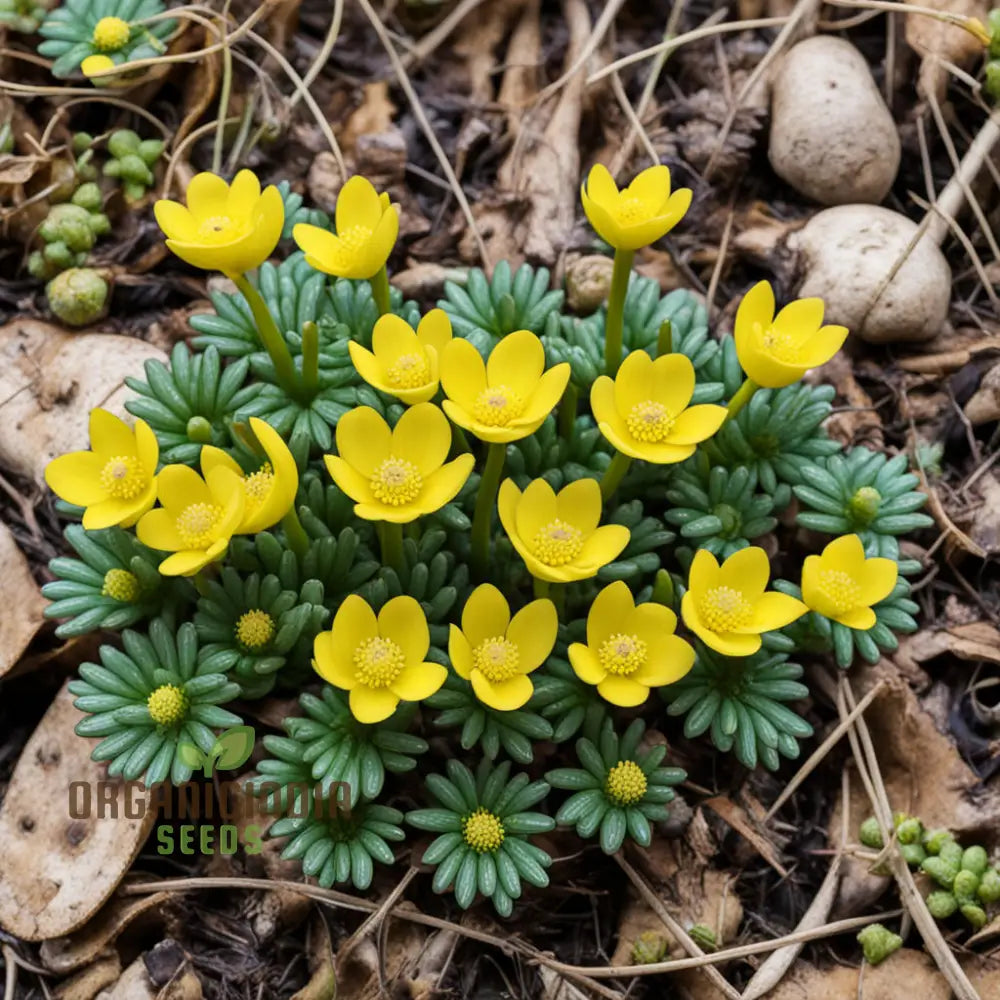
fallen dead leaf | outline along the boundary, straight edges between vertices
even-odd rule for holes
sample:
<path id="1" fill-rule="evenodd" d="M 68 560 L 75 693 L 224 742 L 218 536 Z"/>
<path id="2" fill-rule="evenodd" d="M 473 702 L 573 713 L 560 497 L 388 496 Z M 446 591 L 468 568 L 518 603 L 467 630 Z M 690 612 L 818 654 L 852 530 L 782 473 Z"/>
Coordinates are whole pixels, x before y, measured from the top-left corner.
<path id="1" fill-rule="evenodd" d="M 156 818 L 156 810 L 146 808 L 150 798 L 131 786 L 131 798 L 126 798 L 126 786 L 120 782 L 110 783 L 113 797 L 102 819 L 97 815 L 95 783 L 106 779 L 106 767 L 91 760 L 90 753 L 99 740 L 79 738 L 72 729 L 84 716 L 72 706 L 73 697 L 64 685 L 27 743 L 16 766 L 0 812 L 0 926 L 25 940 L 38 941 L 64 936 L 84 924 L 114 891 L 142 846 Z M 83 782 L 91 788 L 92 816 L 76 819 L 69 815 L 70 782 Z M 142 806 L 142 818 L 128 818 L 125 811 L 136 812 Z"/>
<path id="2" fill-rule="evenodd" d="M 946 653 L 971 662 L 988 662 L 1000 664 L 1000 630 L 988 622 L 976 621 L 939 630 L 926 628 L 901 639 L 899 648 L 892 658 L 908 668 L 916 669 L 920 665 Z"/>
<path id="3" fill-rule="evenodd" d="M 743 808 L 724 796 L 716 796 L 705 801 L 702 805 L 710 809 L 747 840 L 761 856 L 782 878 L 787 878 L 788 872 L 780 862 L 775 847 L 763 832 L 759 824 L 752 819 Z"/>
<path id="4" fill-rule="evenodd" d="M 337 985 L 332 944 L 328 928 L 321 914 L 316 912 L 309 926 L 306 945 L 310 980 L 305 986 L 294 994 L 291 1000 L 333 1000 L 337 993 Z"/>
<path id="5" fill-rule="evenodd" d="M 964 68 L 970 67 L 975 60 L 983 55 L 983 46 L 973 35 L 957 25 L 920 13 L 905 14 L 905 41 L 922 58 L 917 83 L 918 92 L 922 95 L 932 94 L 940 101 L 944 100 L 949 74 L 944 63 L 949 62 Z M 925 0 L 922 6 L 953 14 L 975 17 L 985 23 L 989 5 L 983 0 Z"/>
<path id="6" fill-rule="evenodd" d="M 59 985 L 53 993 L 54 1000 L 93 1000 L 98 992 L 118 981 L 121 974 L 121 963 L 117 952 L 111 950 L 94 960 L 86 967 Z"/>
<path id="7" fill-rule="evenodd" d="M 129 965 L 114 985 L 98 994 L 95 1000 L 156 1000 L 157 994 L 149 978 L 143 959 L 139 957 Z"/>
<path id="8" fill-rule="evenodd" d="M 17 545 L 8 528 L 0 520 L 0 564 L 3 568 L 3 574 L 0 580 L 0 599 L 5 609 L 4 614 L 0 616 L 0 678 L 13 668 L 44 623 L 43 611 L 48 602 L 42 595 L 31 573 L 27 560 Z"/>

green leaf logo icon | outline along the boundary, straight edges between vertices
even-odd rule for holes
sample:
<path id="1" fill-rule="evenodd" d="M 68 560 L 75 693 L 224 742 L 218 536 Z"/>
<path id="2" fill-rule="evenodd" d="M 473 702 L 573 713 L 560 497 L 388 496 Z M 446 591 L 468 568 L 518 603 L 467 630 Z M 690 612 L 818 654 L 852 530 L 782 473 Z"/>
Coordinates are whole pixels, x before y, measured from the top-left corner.
<path id="1" fill-rule="evenodd" d="M 253 727 L 246 725 L 239 725 L 226 730 L 220 734 L 212 748 L 210 756 L 215 760 L 216 766 L 220 769 L 232 770 L 244 764 L 252 754 L 255 742 L 255 735 Z"/>
<path id="2" fill-rule="evenodd" d="M 205 758 L 202 752 L 198 747 L 191 743 L 180 743 L 177 749 L 177 755 L 183 764 L 193 769 L 198 769 L 203 765 Z"/>

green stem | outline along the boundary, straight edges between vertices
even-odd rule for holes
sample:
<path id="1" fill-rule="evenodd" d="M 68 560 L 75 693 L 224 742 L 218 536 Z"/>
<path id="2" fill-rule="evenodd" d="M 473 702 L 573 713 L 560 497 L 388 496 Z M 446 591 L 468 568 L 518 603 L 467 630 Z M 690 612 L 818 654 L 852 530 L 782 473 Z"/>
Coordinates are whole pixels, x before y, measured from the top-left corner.
<path id="1" fill-rule="evenodd" d="M 489 559 L 491 520 L 505 460 L 506 448 L 505 443 L 491 442 L 488 446 L 486 461 L 481 477 L 474 513 L 471 531 L 471 561 L 473 574 L 477 580 L 486 578 Z"/>
<path id="2" fill-rule="evenodd" d="M 472 450 L 463 429 L 456 424 L 452 424 L 452 451 L 453 457 L 463 454 L 470 453 Z"/>
<path id="3" fill-rule="evenodd" d="M 606 501 L 614 494 L 632 463 L 632 458 L 620 452 L 616 452 L 600 480 L 600 484 L 602 500 Z"/>
<path id="4" fill-rule="evenodd" d="M 672 335 L 672 322 L 668 319 L 663 321 L 658 331 L 657 348 L 657 358 L 671 354 L 673 350 Z"/>
<path id="5" fill-rule="evenodd" d="M 403 542 L 403 524 L 388 522 L 382 522 L 380 526 L 380 537 L 382 560 L 383 564 L 394 569 L 402 581 L 405 570 L 405 566 Z"/>
<path id="6" fill-rule="evenodd" d="M 617 249 L 615 253 L 613 271 L 608 301 L 605 331 L 605 373 L 614 378 L 621 362 L 623 333 L 624 307 L 634 255 L 634 251 Z"/>
<path id="7" fill-rule="evenodd" d="M 579 393 L 575 385 L 571 381 L 567 386 L 559 405 L 558 414 L 558 429 L 561 436 L 569 441 L 572 436 L 577 416 Z"/>
<path id="8" fill-rule="evenodd" d="M 288 544 L 290 548 L 299 559 L 304 558 L 310 548 L 310 540 L 302 525 L 293 502 L 284 516 L 282 522 Z"/>
<path id="9" fill-rule="evenodd" d="M 551 583 L 549 589 L 549 596 L 555 606 L 557 617 L 559 621 L 565 621 L 565 612 L 566 584 L 562 583 Z"/>
<path id="10" fill-rule="evenodd" d="M 319 335 L 317 323 L 308 320 L 302 327 L 302 384 L 307 395 L 311 398 L 317 393 L 319 386 Z"/>
<path id="11" fill-rule="evenodd" d="M 550 582 L 533 576 L 533 591 L 535 599 L 544 599 L 550 597 Z"/>
<path id="12" fill-rule="evenodd" d="M 387 315 L 391 311 L 390 288 L 386 268 L 384 265 L 370 280 L 371 291 L 380 316 Z"/>
<path id="13" fill-rule="evenodd" d="M 287 344 L 279 330 L 262 296 L 243 274 L 232 276 L 235 283 L 251 308 L 259 336 L 274 365 L 278 384 L 291 398 L 302 401 L 302 386 Z"/>
<path id="14" fill-rule="evenodd" d="M 734 419 L 749 401 L 760 386 L 748 377 L 740 387 L 729 403 L 727 409 L 727 415 L 724 422 Z"/>

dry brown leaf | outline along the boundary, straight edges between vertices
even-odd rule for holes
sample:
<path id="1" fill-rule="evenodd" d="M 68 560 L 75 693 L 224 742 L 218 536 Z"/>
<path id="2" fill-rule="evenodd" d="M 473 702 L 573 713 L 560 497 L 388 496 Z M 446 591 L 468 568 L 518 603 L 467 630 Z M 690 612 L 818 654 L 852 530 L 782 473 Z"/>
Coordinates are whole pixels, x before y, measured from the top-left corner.
<path id="1" fill-rule="evenodd" d="M 896 364 L 904 370 L 921 374 L 929 374 L 942 376 L 957 371 L 979 356 L 1000 351 L 1000 336 L 984 336 L 980 330 L 970 331 L 961 329 L 946 337 L 931 342 L 926 346 L 946 348 L 932 353 L 916 355 L 896 360 Z"/>
<path id="2" fill-rule="evenodd" d="M 43 611 L 48 602 L 42 596 L 33 578 L 26 558 L 20 550 L 8 528 L 0 520 L 0 564 L 3 568 L 3 573 L 0 577 L 0 601 L 5 609 L 0 618 L 0 678 L 13 668 L 44 622 Z"/>
<path id="3" fill-rule="evenodd" d="M 971 662 L 988 662 L 1000 664 L 1000 631 L 989 622 L 977 621 L 940 630 L 925 629 L 901 639 L 899 648 L 893 655 L 893 659 L 899 662 L 904 668 L 916 670 L 919 665 L 946 653 Z"/>
<path id="4" fill-rule="evenodd" d="M 389 96 L 389 86 L 385 79 L 363 85 L 362 103 L 348 118 L 338 138 L 342 151 L 346 154 L 352 154 L 356 143 L 361 136 L 390 131 L 396 128 L 395 117 L 398 109 Z"/>
<path id="5" fill-rule="evenodd" d="M 907 44 L 922 58 L 918 77 L 918 91 L 923 95 L 932 94 L 940 101 L 944 100 L 949 74 L 942 62 L 947 61 L 967 69 L 983 52 L 983 46 L 973 35 L 957 25 L 916 12 L 905 15 L 905 37 Z M 922 6 L 952 14 L 971 16 L 985 23 L 989 6 L 984 0 L 924 0 Z"/>
<path id="6" fill-rule="evenodd" d="M 96 1000 L 156 1000 L 157 993 L 149 978 L 143 958 L 139 957 L 129 965 L 114 985 L 98 994 Z"/>
<path id="7" fill-rule="evenodd" d="M 53 993 L 54 1000 L 93 1000 L 99 991 L 117 982 L 121 974 L 121 964 L 117 952 L 111 950 L 92 961 L 90 965 L 59 985 Z"/>
<path id="8" fill-rule="evenodd" d="M 104 818 L 97 817 L 95 783 L 106 779 L 106 767 L 89 759 L 97 740 L 78 737 L 72 729 L 85 716 L 72 705 L 73 698 L 65 684 L 27 743 L 18 762 L 0 811 L 0 926 L 17 936 L 33 942 L 63 936 L 78 928 L 98 910 L 122 880 L 156 820 L 156 809 L 143 808 L 143 818 L 129 819 L 125 814 L 127 801 L 123 782 L 111 784 L 115 816 L 106 809 Z M 92 817 L 76 819 L 69 817 L 69 787 L 75 781 L 91 785 Z M 150 800 L 133 790 L 129 812 Z"/>
<path id="9" fill-rule="evenodd" d="M 328 928 L 321 914 L 316 912 L 310 924 L 307 939 L 307 950 L 310 979 L 306 985 L 294 994 L 291 1000 L 333 1000 L 337 993 L 337 985 L 332 944 Z"/>
<path id="10" fill-rule="evenodd" d="M 847 408 L 829 417 L 825 425 L 830 436 L 849 447 L 857 444 L 866 443 L 877 449 L 883 448 L 884 440 L 881 420 L 871 398 L 861 387 L 855 378 L 853 362 L 841 352 L 822 368 L 822 381 L 831 383 L 836 387 L 839 408 L 846 404 Z"/>
<path id="11" fill-rule="evenodd" d="M 91 408 L 102 407 L 123 415 L 123 403 L 133 393 L 122 385 L 125 375 L 141 376 L 144 361 L 153 357 L 166 361 L 166 354 L 137 338 L 105 334 L 68 334 L 56 326 L 32 319 L 19 319 L 0 328 L 0 419 L 11 432 L 0 435 L 0 463 L 33 481 L 41 482 L 46 463 L 61 453 L 88 448 L 88 415 Z"/>
<path id="12" fill-rule="evenodd" d="M 774 846 L 744 809 L 724 796 L 717 796 L 702 802 L 703 806 L 709 808 L 746 839 L 760 855 L 769 864 L 784 878 L 788 877 L 788 872 L 781 863 Z"/>

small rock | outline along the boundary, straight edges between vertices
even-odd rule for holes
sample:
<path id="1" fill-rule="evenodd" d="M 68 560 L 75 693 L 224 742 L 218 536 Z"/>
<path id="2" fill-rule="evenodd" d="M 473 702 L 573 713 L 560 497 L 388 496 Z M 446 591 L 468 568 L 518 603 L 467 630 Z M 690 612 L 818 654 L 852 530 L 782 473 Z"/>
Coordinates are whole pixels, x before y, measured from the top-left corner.
<path id="1" fill-rule="evenodd" d="M 775 172 L 799 192 L 827 206 L 862 202 L 879 203 L 889 191 L 900 167 L 900 143 L 892 117 L 877 88 L 864 57 L 850 42 L 829 36 L 816 36 L 795 45 L 779 64 L 772 88 L 772 119 L 768 156 Z"/>
<path id="2" fill-rule="evenodd" d="M 846 325 L 852 334 L 872 343 L 886 343 L 929 340 L 939 334 L 947 318 L 951 287 L 951 269 L 936 243 L 929 239 L 915 240 L 918 226 L 906 216 L 881 207 L 866 205 L 843 205 L 821 211 L 788 240 L 788 247 L 801 255 L 797 265 L 805 277 L 798 291 L 799 297 L 820 296 L 826 303 L 825 322 Z"/>
<path id="3" fill-rule="evenodd" d="M 613 269 L 613 261 L 610 257 L 599 255 L 589 255 L 580 258 L 568 266 L 565 281 L 567 296 L 567 303 L 570 309 L 579 314 L 588 315 L 594 312 L 601 306 L 608 296 Z"/>
<path id="4" fill-rule="evenodd" d="M 964 411 L 971 424 L 976 426 L 1000 419 L 1000 363 L 988 370 L 983 377 L 977 390 L 965 405 Z"/>

